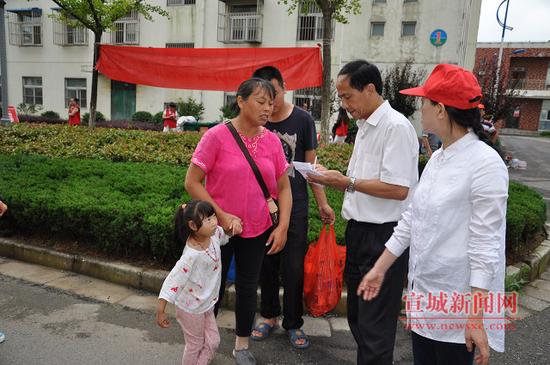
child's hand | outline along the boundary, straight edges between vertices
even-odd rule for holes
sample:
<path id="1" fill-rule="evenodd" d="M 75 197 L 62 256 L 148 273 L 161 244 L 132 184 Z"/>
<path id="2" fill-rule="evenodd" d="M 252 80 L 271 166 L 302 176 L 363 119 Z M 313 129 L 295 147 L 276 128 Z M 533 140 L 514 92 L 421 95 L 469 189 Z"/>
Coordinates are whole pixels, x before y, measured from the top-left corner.
<path id="1" fill-rule="evenodd" d="M 156 317 L 156 321 L 159 327 L 163 328 L 167 328 L 170 327 L 170 323 L 169 320 L 168 320 L 165 312 L 157 312 Z"/>
<path id="2" fill-rule="evenodd" d="M 232 224 L 232 228 L 230 233 L 231 235 L 232 236 L 241 234 L 243 229 L 242 227 L 242 223 L 238 220 L 234 220 Z"/>

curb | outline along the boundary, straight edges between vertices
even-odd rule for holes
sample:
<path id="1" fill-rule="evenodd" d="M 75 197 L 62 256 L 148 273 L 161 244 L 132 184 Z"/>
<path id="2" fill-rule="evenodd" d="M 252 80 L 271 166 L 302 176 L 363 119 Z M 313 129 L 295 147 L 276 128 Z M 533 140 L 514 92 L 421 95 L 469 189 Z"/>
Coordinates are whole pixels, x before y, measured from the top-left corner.
<path id="1" fill-rule="evenodd" d="M 163 282 L 169 272 L 164 270 L 150 270 L 119 262 L 108 262 L 82 255 L 74 254 L 68 254 L 20 243 L 14 240 L 4 238 L 0 238 L 0 256 L 6 257 L 66 271 L 70 271 L 118 284 L 127 286 L 156 294 L 160 291 Z M 522 281 L 532 282 L 545 271 L 550 261 L 550 240 L 545 240 L 537 247 L 533 253 L 522 262 L 507 266 L 506 269 L 505 282 L 510 283 Z M 335 309 L 327 314 L 347 316 L 347 290 L 343 288 L 341 297 Z M 234 307 L 236 298 L 235 289 L 233 285 L 227 287 L 221 307 L 228 308 Z M 550 231 L 550 223 L 546 222 L 546 229 Z M 257 297 L 259 306 L 260 292 L 258 288 Z M 282 289 L 279 295 L 282 302 Z"/>
<path id="2" fill-rule="evenodd" d="M 531 255 L 528 256 L 523 262 L 510 265 L 506 267 L 506 273 L 505 282 L 508 283 L 524 281 L 525 282 L 531 282 L 538 278 L 547 268 L 550 262 L 550 239 L 547 239 L 538 246 Z M 547 232 L 550 231 L 550 222 L 546 222 L 545 227 Z"/>
<path id="3" fill-rule="evenodd" d="M 120 262 L 109 262 L 82 255 L 61 253 L 57 251 L 25 244 L 6 238 L 0 238 L 0 256 L 49 267 L 65 271 L 70 271 L 114 283 L 146 291 L 154 294 L 158 294 L 169 271 L 144 269 L 139 267 Z M 221 307 L 228 309 L 234 308 L 236 299 L 235 286 L 227 286 Z M 346 308 L 347 294 L 344 287 L 340 300 L 335 309 L 326 315 L 346 316 L 347 312 Z M 260 289 L 257 293 L 257 299 L 258 311 L 260 300 Z M 279 294 L 281 302 L 283 293 L 281 289 Z"/>

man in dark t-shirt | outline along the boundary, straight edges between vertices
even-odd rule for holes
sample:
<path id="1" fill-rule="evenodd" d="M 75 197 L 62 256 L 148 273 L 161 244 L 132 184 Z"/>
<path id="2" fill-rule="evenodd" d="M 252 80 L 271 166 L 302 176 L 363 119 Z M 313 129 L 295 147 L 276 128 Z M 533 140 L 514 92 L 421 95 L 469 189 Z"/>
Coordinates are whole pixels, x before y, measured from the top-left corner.
<path id="1" fill-rule="evenodd" d="M 296 348 L 309 348 L 309 340 L 301 328 L 303 324 L 303 292 L 304 260 L 308 245 L 307 239 L 308 225 L 308 196 L 307 183 L 303 176 L 291 166 L 289 172 L 293 201 L 291 216 L 285 248 L 277 254 L 265 256 L 260 279 L 261 293 L 261 314 L 263 318 L 253 330 L 251 338 L 255 340 L 265 340 L 278 324 L 278 318 L 281 314 L 281 306 L 279 300 L 279 270 L 282 261 L 283 297 L 283 328 L 288 331 L 290 342 Z M 315 163 L 317 141 L 314 120 L 308 112 L 284 100 L 284 83 L 280 71 L 271 65 L 255 70 L 253 77 L 257 77 L 270 81 L 276 89 L 272 117 L 265 127 L 277 134 L 281 141 L 287 161 L 291 164 L 295 161 Z M 333 224 L 335 219 L 335 213 L 329 205 L 323 187 L 316 185 L 311 185 L 319 210 L 320 216 L 324 223 Z"/>

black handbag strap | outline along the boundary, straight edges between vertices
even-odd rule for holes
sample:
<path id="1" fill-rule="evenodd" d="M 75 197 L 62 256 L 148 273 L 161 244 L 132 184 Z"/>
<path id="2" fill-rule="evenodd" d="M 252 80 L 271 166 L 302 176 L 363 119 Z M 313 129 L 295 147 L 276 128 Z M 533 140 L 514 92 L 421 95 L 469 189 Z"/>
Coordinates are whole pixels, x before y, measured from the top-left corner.
<path id="1" fill-rule="evenodd" d="M 233 125 L 230 120 L 225 122 L 227 127 L 232 134 L 234 138 L 248 162 L 253 171 L 254 174 L 260 186 L 266 200 L 271 199 L 271 196 L 266 185 L 257 165 L 256 164 L 253 159 L 241 138 L 236 129 Z"/>

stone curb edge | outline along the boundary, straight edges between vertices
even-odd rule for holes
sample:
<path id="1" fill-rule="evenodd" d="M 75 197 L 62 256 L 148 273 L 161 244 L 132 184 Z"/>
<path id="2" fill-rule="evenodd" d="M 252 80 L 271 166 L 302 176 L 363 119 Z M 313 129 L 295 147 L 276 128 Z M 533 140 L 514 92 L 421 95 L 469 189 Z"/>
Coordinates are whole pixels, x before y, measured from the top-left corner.
<path id="1" fill-rule="evenodd" d="M 53 268 L 77 273 L 157 294 L 160 290 L 168 271 L 162 270 L 150 270 L 118 262 L 107 262 L 83 255 L 62 253 L 57 251 L 23 244 L 11 239 L 0 238 L 0 256 L 6 257 Z M 532 282 L 544 272 L 550 261 L 550 240 L 545 240 L 535 250 L 524 262 L 506 267 L 506 282 L 520 281 L 522 280 Z M 336 307 L 330 314 L 346 316 L 347 291 L 343 287 L 342 295 Z M 236 297 L 234 286 L 230 286 L 226 291 L 222 306 L 229 308 L 234 307 Z M 550 223 L 546 222 L 546 229 L 550 232 Z"/>
<path id="2" fill-rule="evenodd" d="M 510 265 L 506 267 L 506 282 L 517 282 L 522 281 L 527 282 L 531 282 L 538 278 L 547 268 L 550 262 L 550 239 L 547 239 L 538 246 L 531 255 L 526 258 L 523 262 Z M 550 232 L 550 222 L 546 222 L 545 227 L 547 232 Z"/>
<path id="3" fill-rule="evenodd" d="M 0 256 L 71 272 L 85 275 L 110 282 L 146 291 L 154 294 L 158 294 L 165 279 L 169 272 L 165 270 L 151 270 L 119 262 L 109 262 L 83 255 L 62 253 L 57 251 L 25 244 L 6 238 L 0 238 Z M 235 289 L 233 285 L 227 287 L 221 307 L 230 309 L 234 308 L 236 297 Z M 344 288 L 339 302 L 334 310 L 328 314 L 346 316 L 347 294 Z M 260 291 L 258 290 L 258 304 L 260 303 Z M 279 296 L 282 303 L 282 289 Z"/>

